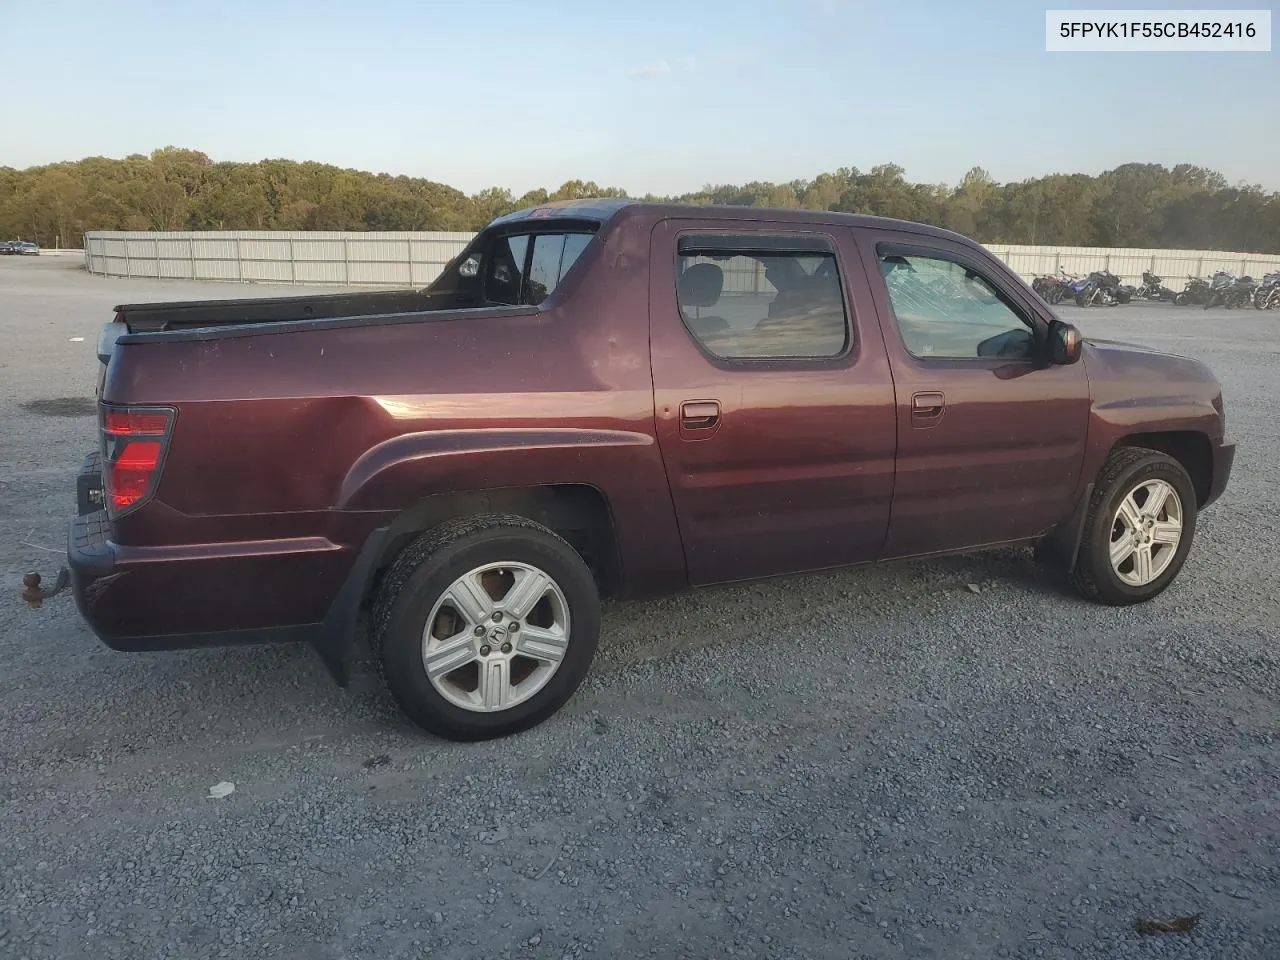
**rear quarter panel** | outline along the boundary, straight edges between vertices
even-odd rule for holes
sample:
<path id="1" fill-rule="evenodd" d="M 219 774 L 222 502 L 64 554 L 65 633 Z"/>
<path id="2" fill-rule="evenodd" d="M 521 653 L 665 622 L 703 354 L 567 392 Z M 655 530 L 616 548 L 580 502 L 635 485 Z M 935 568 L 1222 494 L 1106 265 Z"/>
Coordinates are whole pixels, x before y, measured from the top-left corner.
<path id="1" fill-rule="evenodd" d="M 464 313 L 439 319 L 378 322 L 248 331 L 244 335 L 118 343 L 102 392 L 107 403 L 174 404 L 180 413 L 155 501 L 119 522 L 116 538 L 131 544 L 203 543 L 322 535 L 353 552 L 371 530 L 429 494 L 563 483 L 592 485 L 603 493 L 611 510 L 627 592 L 660 592 L 684 582 L 683 558 L 655 433 L 647 322 L 648 272 L 644 230 L 614 229 L 586 253 L 544 307 L 478 316 Z"/>

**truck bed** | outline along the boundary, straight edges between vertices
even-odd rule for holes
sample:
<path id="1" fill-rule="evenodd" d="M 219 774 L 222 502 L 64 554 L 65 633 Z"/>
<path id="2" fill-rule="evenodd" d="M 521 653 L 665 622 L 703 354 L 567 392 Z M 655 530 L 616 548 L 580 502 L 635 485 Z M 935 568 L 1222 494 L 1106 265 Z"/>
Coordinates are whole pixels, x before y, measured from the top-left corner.
<path id="1" fill-rule="evenodd" d="M 219 326 L 414 312 L 432 309 L 439 298 L 421 289 L 394 289 L 385 291 L 359 292 L 262 298 L 179 301 L 124 304 L 115 306 L 115 322 L 124 324 L 129 333 L 150 333 Z"/>

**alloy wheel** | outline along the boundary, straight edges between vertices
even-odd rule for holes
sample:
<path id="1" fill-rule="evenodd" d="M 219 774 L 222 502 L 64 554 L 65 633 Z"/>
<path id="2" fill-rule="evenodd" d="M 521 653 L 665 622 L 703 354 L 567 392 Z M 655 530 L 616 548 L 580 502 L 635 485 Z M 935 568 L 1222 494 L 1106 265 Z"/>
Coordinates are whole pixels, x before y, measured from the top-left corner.
<path id="1" fill-rule="evenodd" d="M 1176 554 L 1182 537 L 1183 521 L 1182 503 L 1175 488 L 1165 480 L 1153 479 L 1139 484 L 1123 498 L 1113 519 L 1110 544 L 1110 560 L 1113 569 L 1122 582 L 1134 587 L 1141 587 L 1151 583 L 1164 573 Z"/>
<path id="2" fill-rule="evenodd" d="M 527 563 L 503 562 L 481 565 L 458 578 L 435 603 L 427 619 L 422 638 L 422 662 L 432 686 L 448 701 L 466 710 L 488 713 L 510 709 L 540 692 L 556 673 L 567 651 L 570 634 L 569 606 L 560 587 L 547 573 Z"/>

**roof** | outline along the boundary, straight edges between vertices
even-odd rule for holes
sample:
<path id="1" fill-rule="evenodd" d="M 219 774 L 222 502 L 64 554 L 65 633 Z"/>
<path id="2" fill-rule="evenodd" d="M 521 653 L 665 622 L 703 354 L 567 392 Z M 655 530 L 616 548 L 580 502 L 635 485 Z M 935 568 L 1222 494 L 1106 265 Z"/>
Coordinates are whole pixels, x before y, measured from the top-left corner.
<path id="1" fill-rule="evenodd" d="M 530 219 L 557 218 L 587 219 L 603 222 L 609 220 L 619 211 L 630 206 L 638 205 L 642 202 L 627 198 L 585 198 L 581 199 L 552 201 L 533 207 L 525 208 L 499 217 L 492 221 L 490 225 L 502 224 Z"/>
<path id="2" fill-rule="evenodd" d="M 748 220 L 853 226 L 901 230 L 905 228 L 920 234 L 959 240 L 972 243 L 971 239 L 946 229 L 918 222 L 853 213 L 789 208 L 770 208 L 749 206 L 703 205 L 651 202 L 627 198 L 582 198 L 584 199 L 554 201 L 510 213 L 495 219 L 490 226 L 529 220 L 556 219 L 588 220 L 606 224 L 622 213 L 643 213 L 656 218 L 676 216 L 704 219 Z"/>

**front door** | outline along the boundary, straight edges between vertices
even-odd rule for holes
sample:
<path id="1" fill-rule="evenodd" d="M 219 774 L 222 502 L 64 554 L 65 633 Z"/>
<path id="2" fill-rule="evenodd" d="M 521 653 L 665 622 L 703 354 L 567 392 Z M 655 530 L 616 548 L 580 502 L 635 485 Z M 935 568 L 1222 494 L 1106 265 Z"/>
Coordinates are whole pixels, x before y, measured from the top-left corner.
<path id="1" fill-rule="evenodd" d="M 876 558 L 885 540 L 892 491 L 895 442 L 894 395 L 863 267 L 848 231 L 805 224 L 672 219 L 659 222 L 652 231 L 650 309 L 656 427 L 693 584 L 703 584 L 827 567 Z"/>
<path id="2" fill-rule="evenodd" d="M 1089 386 L 1083 363 L 1053 367 L 1041 360 L 1048 323 L 1005 266 L 989 255 L 961 243 L 904 232 L 856 230 L 861 256 L 870 276 L 895 381 L 898 434 L 897 475 L 885 557 L 898 557 L 1024 539 L 1039 535 L 1071 512 L 1078 489 L 1089 417 Z"/>

